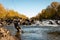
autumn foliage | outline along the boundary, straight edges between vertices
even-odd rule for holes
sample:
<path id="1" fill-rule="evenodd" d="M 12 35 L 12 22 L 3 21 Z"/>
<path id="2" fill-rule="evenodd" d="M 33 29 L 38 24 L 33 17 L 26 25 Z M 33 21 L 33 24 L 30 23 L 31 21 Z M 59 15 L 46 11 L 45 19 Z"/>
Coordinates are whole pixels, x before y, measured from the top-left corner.
<path id="1" fill-rule="evenodd" d="M 26 19 L 28 17 L 24 16 L 26 15 L 20 14 L 17 12 L 13 10 L 8 10 L 4 8 L 2 4 L 0 4 L 0 18 L 4 19 L 13 18 L 11 19 L 15 18 L 19 18 Z"/>
<path id="2" fill-rule="evenodd" d="M 34 17 L 31 18 L 34 19 L 41 20 L 45 19 L 49 19 L 56 20 L 60 20 L 60 3 L 58 2 L 52 2 L 51 5 L 50 4 L 47 8 L 42 10 L 41 13 L 37 13 L 39 14 Z"/>

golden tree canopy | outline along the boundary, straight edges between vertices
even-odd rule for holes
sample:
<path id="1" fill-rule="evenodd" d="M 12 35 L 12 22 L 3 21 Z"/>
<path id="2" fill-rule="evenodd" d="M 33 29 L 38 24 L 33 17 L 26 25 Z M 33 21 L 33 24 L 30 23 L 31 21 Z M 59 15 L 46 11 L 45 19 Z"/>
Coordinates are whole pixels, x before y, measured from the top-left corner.
<path id="1" fill-rule="evenodd" d="M 0 18 L 4 18 L 2 19 L 6 18 L 10 18 L 15 17 L 24 19 L 28 18 L 24 15 L 22 14 L 20 14 L 17 12 L 13 10 L 6 10 L 2 5 L 1 3 L 0 6 Z"/>

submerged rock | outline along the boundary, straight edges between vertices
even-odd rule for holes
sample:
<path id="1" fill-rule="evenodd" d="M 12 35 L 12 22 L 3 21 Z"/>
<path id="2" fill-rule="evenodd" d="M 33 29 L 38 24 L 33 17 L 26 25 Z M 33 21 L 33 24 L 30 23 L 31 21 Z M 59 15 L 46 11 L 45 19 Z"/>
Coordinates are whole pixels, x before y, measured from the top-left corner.
<path id="1" fill-rule="evenodd" d="M 47 40 L 60 40 L 60 32 L 55 31 L 57 32 L 52 32 L 48 33 L 47 38 L 48 36 Z"/>
<path id="2" fill-rule="evenodd" d="M 0 40 L 18 40 L 16 37 L 12 36 L 8 30 L 4 28 L 1 27 L 0 30 Z"/>

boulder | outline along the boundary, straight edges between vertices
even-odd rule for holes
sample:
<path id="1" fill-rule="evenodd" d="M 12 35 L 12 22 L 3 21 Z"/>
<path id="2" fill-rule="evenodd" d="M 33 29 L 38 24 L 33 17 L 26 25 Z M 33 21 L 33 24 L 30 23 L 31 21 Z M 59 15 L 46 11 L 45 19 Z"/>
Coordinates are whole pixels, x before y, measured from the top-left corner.
<path id="1" fill-rule="evenodd" d="M 16 37 L 12 36 L 8 30 L 4 28 L 0 27 L 0 40 L 18 40 Z"/>

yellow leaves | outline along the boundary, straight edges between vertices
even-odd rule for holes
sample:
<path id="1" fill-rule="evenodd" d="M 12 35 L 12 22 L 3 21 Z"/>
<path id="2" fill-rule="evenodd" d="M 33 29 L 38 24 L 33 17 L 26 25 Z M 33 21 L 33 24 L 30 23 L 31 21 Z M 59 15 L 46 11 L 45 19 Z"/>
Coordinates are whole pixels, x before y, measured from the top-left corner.
<path id="1" fill-rule="evenodd" d="M 24 15 L 22 14 L 18 14 L 20 13 L 13 11 L 15 10 L 9 10 L 6 16 L 9 17 L 15 17 L 24 18 L 28 18 Z"/>
<path id="2" fill-rule="evenodd" d="M 9 10 L 6 16 L 8 17 L 12 17 L 16 16 L 16 14 L 13 10 Z"/>
<path id="3" fill-rule="evenodd" d="M 7 18 L 13 18 L 14 17 L 19 18 L 23 18 L 24 19 L 28 17 L 24 16 L 26 15 L 20 14 L 17 12 L 13 10 L 6 10 L 2 5 L 1 3 L 0 6 L 0 18 L 4 18 L 2 19 Z"/>
<path id="4" fill-rule="evenodd" d="M 0 4 L 0 18 L 5 18 L 6 13 L 7 13 L 6 9 L 1 5 L 3 4 Z"/>
<path id="5" fill-rule="evenodd" d="M 19 17 L 25 19 L 29 18 L 25 16 L 26 15 L 20 14 Z"/>
<path id="6" fill-rule="evenodd" d="M 52 2 L 51 5 L 53 8 L 59 7 L 57 6 L 60 5 L 60 3 L 58 2 Z"/>

